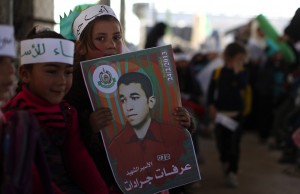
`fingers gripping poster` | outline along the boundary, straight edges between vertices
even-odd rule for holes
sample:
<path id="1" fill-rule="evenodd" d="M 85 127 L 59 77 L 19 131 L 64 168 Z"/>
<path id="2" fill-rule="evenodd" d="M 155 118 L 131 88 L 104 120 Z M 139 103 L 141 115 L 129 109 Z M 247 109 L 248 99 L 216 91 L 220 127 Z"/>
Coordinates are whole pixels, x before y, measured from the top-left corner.
<path id="1" fill-rule="evenodd" d="M 108 126 L 101 130 L 101 134 L 109 161 L 115 178 L 120 188 L 124 193 L 133 194 L 141 193 L 146 194 L 151 194 L 200 180 L 200 174 L 190 133 L 176 122 L 173 115 L 176 107 L 181 107 L 180 93 L 175 65 L 173 57 L 172 46 L 165 46 L 147 49 L 134 52 L 81 62 L 83 75 L 94 111 L 106 107 L 110 108 L 113 118 L 113 122 Z"/>

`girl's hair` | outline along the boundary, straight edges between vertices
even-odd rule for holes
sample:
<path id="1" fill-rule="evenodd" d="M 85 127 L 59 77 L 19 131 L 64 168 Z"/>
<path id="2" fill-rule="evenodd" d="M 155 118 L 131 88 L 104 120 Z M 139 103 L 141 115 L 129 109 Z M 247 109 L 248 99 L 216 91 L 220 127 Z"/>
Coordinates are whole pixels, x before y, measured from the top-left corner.
<path id="1" fill-rule="evenodd" d="M 138 72 L 128 72 L 130 73 L 123 74 L 119 79 L 117 82 L 118 89 L 121 84 L 128 85 L 132 83 L 138 83 L 142 86 L 141 87 L 145 93 L 147 98 L 147 101 L 151 96 L 155 95 L 153 93 L 152 84 L 148 76 L 142 73 Z"/>
<path id="2" fill-rule="evenodd" d="M 97 17 L 95 19 L 88 24 L 82 32 L 79 39 L 82 44 L 83 42 L 83 45 L 87 51 L 88 48 L 97 49 L 93 42 L 92 35 L 93 28 L 95 23 L 99 21 L 115 21 L 119 23 L 121 31 L 121 34 L 123 35 L 123 31 L 122 27 L 120 23 L 115 17 L 108 15 L 105 15 Z M 75 49 L 75 53 L 74 58 L 75 64 L 80 62 L 81 61 L 85 60 Z M 123 36 L 122 39 L 122 40 L 124 44 L 124 41 Z"/>
<path id="3" fill-rule="evenodd" d="M 245 46 L 242 44 L 237 42 L 233 42 L 233 43 L 228 44 L 225 49 L 223 53 L 224 60 L 226 61 L 231 59 L 237 55 L 241 53 L 243 54 L 247 54 L 247 52 Z"/>

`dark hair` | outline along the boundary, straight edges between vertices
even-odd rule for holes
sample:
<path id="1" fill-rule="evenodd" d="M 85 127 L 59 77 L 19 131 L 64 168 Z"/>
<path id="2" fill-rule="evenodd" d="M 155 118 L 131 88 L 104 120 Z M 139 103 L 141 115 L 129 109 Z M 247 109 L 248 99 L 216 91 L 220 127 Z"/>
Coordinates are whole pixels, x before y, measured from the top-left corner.
<path id="1" fill-rule="evenodd" d="M 123 35 L 123 31 L 121 25 L 118 20 L 114 17 L 110 15 L 102 15 L 104 16 L 99 16 L 97 17 L 86 26 L 80 35 L 79 39 L 81 43 L 83 43 L 84 48 L 85 46 L 86 51 L 88 47 L 95 49 L 97 49 L 93 42 L 92 37 L 92 33 L 94 26 L 95 23 L 99 21 L 115 21 L 119 23 L 120 25 L 121 32 Z M 75 63 L 79 63 L 81 61 L 85 60 L 79 53 L 75 51 L 75 54 L 74 59 Z"/>
<path id="2" fill-rule="evenodd" d="M 228 60 L 232 59 L 232 58 L 241 53 L 243 54 L 247 54 L 247 52 L 245 46 L 237 42 L 233 42 L 233 43 L 228 44 L 224 50 L 223 55 L 223 56 L 226 62 L 226 60 Z"/>
<path id="3" fill-rule="evenodd" d="M 151 83 L 150 79 L 145 74 L 138 72 L 128 72 L 130 73 L 126 73 L 121 76 L 118 81 L 117 84 L 118 87 L 122 84 L 128 85 L 132 83 L 140 83 L 142 88 L 143 89 L 145 93 L 147 98 L 153 96 L 152 84 Z"/>
<path id="4" fill-rule="evenodd" d="M 54 31 L 49 29 L 50 28 L 44 28 L 40 30 L 39 31 L 38 26 L 34 26 L 36 27 L 33 27 L 27 35 L 25 39 L 25 40 L 27 39 L 44 38 L 52 38 L 65 39 L 62 35 Z"/>
<path id="5" fill-rule="evenodd" d="M 159 22 L 154 25 L 154 26 L 149 32 L 147 35 L 146 39 L 145 48 L 149 48 L 156 47 L 159 39 L 163 37 L 166 32 L 167 26 L 164 22 Z"/>

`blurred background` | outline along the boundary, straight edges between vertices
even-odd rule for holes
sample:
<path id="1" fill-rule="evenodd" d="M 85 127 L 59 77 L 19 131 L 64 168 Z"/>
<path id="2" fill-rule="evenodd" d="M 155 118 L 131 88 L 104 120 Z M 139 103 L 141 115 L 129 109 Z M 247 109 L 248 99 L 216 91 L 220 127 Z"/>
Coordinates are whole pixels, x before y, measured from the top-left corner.
<path id="1" fill-rule="evenodd" d="M 167 34 L 164 38 L 165 43 L 169 43 L 175 46 L 180 45 L 187 49 L 199 49 L 207 39 L 214 37 L 214 41 L 208 41 L 211 47 L 221 47 L 231 41 L 234 30 L 244 25 L 251 19 L 263 13 L 280 33 L 289 22 L 300 2 L 296 0 L 283 1 L 281 0 L 265 1 L 255 0 L 247 1 L 229 0 L 225 1 L 219 0 L 211 0 L 207 1 L 201 0 L 197 1 L 187 0 L 182 1 L 178 0 L 107 0 L 99 2 L 112 6 L 119 17 L 125 29 L 126 35 L 126 41 L 133 44 L 137 48 L 143 48 L 145 41 L 147 31 L 157 22 L 165 22 L 168 26 Z M 59 32 L 59 27 L 60 17 L 72 10 L 76 5 L 85 4 L 98 3 L 100 0 L 45 0 L 41 1 L 37 0 L 1 0 L 1 20 L 5 23 L 15 23 L 17 39 L 22 39 L 32 26 L 39 24 L 45 25 Z"/>

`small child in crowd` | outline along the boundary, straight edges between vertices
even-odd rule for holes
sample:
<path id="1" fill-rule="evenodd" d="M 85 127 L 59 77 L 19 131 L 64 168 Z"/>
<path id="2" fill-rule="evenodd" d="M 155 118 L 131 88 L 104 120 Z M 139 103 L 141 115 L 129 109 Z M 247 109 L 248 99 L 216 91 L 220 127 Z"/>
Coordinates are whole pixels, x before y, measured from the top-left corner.
<path id="1" fill-rule="evenodd" d="M 74 43 L 65 39 L 64 37 L 54 31 L 46 30 L 39 31 L 35 27 L 28 35 L 26 40 L 21 41 L 21 63 L 19 71 L 20 83 L 16 96 L 6 103 L 2 109 L 7 119 L 11 118 L 16 111 L 21 110 L 25 110 L 35 115 L 38 121 L 42 140 L 42 145 L 45 152 L 51 175 L 53 188 L 56 193 L 85 194 L 104 194 L 108 193 L 107 187 L 100 174 L 99 174 L 93 161 L 81 140 L 77 114 L 76 110 L 62 99 L 70 89 L 72 84 L 73 74 L 73 65 Z M 33 193 L 43 193 L 38 181 L 40 178 L 36 168 L 33 168 Z"/>
<path id="2" fill-rule="evenodd" d="M 220 159 L 222 163 L 225 176 L 226 176 L 226 184 L 230 187 L 238 187 L 238 181 L 237 177 L 240 157 L 240 145 L 243 128 L 243 118 L 247 108 L 246 98 L 248 95 L 247 86 L 248 88 L 248 78 L 243 66 L 246 60 L 247 52 L 244 46 L 238 43 L 234 42 L 227 45 L 223 53 L 224 62 L 224 66 L 218 68 L 214 70 L 210 83 L 208 93 L 208 104 L 210 117 L 216 122 L 215 131 L 216 141 Z M 231 122 L 221 122 L 228 119 Z"/>

